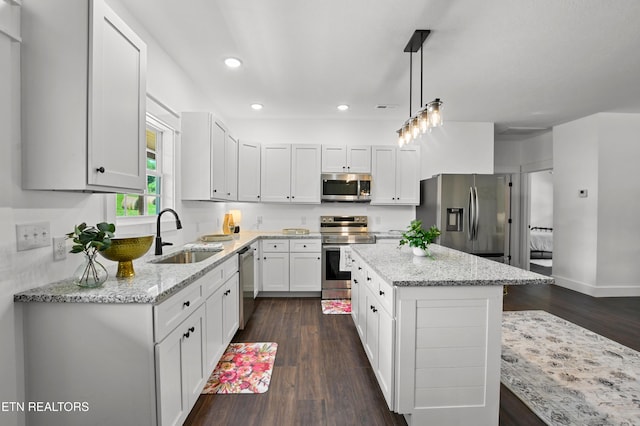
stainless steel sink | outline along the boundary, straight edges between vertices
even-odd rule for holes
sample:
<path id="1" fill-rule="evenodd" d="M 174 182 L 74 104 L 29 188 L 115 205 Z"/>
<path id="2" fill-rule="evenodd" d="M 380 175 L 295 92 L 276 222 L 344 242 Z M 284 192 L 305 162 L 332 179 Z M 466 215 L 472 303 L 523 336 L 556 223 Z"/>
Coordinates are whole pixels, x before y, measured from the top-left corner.
<path id="1" fill-rule="evenodd" d="M 195 263 L 200 262 L 214 255 L 217 251 L 190 251 L 184 250 L 176 253 L 168 257 L 159 260 L 155 260 L 150 263 L 165 264 L 182 264 Z"/>

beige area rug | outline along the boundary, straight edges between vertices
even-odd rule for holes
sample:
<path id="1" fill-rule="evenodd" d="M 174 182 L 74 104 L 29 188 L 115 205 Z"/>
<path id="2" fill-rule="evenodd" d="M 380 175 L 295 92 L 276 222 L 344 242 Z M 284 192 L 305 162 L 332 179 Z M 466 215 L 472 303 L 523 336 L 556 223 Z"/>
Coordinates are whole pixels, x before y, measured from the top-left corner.
<path id="1" fill-rule="evenodd" d="M 640 353 L 572 323 L 543 311 L 516 311 L 503 313 L 501 381 L 539 417 L 549 425 L 612 425 L 623 426 L 640 425 Z"/>

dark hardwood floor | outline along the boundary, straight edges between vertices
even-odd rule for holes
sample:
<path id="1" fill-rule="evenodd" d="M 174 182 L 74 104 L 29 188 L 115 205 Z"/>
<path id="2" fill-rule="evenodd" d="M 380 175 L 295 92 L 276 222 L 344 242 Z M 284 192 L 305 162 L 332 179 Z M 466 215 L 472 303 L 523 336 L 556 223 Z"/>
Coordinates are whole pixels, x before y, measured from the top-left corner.
<path id="1" fill-rule="evenodd" d="M 266 394 L 218 395 L 201 395 L 186 421 L 186 425 L 262 425 L 407 425 L 402 416 L 389 411 L 372 372 L 350 315 L 322 315 L 319 299 L 279 298 L 257 299 L 256 310 L 246 329 L 238 332 L 234 338 L 235 342 L 277 342 L 279 346 L 270 387 Z M 640 351 L 640 298 L 594 298 L 555 286 L 522 286 L 509 288 L 504 300 L 504 310 L 542 309 L 635 349 Z M 544 425 L 522 402 L 501 385 L 500 425 Z"/>

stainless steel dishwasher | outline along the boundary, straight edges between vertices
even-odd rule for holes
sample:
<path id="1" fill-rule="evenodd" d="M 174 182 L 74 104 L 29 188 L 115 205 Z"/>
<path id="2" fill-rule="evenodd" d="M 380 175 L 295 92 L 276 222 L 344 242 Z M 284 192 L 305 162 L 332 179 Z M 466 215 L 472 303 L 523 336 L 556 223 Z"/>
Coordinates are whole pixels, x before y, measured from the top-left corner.
<path id="1" fill-rule="evenodd" d="M 245 247 L 238 252 L 239 258 L 239 273 L 241 297 L 240 300 L 240 310 L 239 329 L 243 330 L 244 329 L 252 314 L 254 309 L 254 251 L 249 247 Z"/>

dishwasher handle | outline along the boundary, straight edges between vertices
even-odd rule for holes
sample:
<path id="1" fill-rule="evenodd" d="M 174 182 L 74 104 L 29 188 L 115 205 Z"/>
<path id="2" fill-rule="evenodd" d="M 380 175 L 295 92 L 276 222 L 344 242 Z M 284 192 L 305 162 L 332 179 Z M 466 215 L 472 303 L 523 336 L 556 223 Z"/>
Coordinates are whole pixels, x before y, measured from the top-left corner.
<path id="1" fill-rule="evenodd" d="M 242 255 L 249 251 L 250 249 L 250 247 L 249 246 L 245 246 L 245 247 L 241 249 L 237 252 L 239 254 L 237 255 Z"/>

